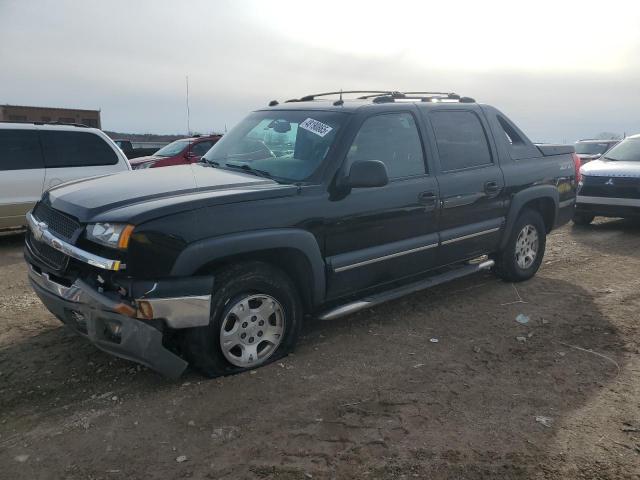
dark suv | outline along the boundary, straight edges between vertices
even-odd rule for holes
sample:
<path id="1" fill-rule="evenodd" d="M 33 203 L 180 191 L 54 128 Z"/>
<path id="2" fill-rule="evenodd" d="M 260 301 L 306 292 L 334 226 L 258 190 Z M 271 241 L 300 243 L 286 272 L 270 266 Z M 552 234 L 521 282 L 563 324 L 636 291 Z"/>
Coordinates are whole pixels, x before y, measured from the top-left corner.
<path id="1" fill-rule="evenodd" d="M 62 186 L 46 193 L 30 215 L 25 253 L 34 290 L 53 314 L 104 350 L 147 365 L 169 376 L 178 376 L 189 363 L 210 377 L 260 367 L 292 350 L 305 317 L 332 319 L 452 279 L 490 268 L 509 282 L 530 279 L 541 265 L 547 233 L 572 218 L 579 163 L 572 146 L 534 145 L 502 112 L 456 94 L 381 92 L 312 95 L 253 112 L 229 132 L 197 164 L 116 175 Z"/>

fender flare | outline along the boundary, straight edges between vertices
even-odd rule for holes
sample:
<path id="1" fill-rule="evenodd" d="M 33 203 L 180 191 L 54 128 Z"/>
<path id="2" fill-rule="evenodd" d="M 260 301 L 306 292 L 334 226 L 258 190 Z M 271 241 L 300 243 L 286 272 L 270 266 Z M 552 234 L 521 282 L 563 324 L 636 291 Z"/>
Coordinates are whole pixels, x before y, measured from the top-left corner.
<path id="1" fill-rule="evenodd" d="M 316 305 L 324 301 L 326 287 L 325 272 L 325 263 L 322 257 L 318 243 L 314 235 L 305 230 L 290 228 L 282 229 L 269 229 L 231 234 L 200 240 L 189 245 L 178 255 L 171 272 L 171 276 L 191 276 L 199 269 L 210 262 L 229 256 L 279 248 L 289 248 L 297 250 L 303 254 L 308 261 L 311 268 L 312 290 L 311 298 Z"/>
<path id="2" fill-rule="evenodd" d="M 559 201 L 559 194 L 557 188 L 552 185 L 539 185 L 528 188 L 517 193 L 512 197 L 507 215 L 504 233 L 500 245 L 500 249 L 505 248 L 512 231 L 514 225 L 524 205 L 533 200 L 547 198 L 553 201 L 554 207 L 554 216 L 552 223 L 553 226 L 558 215 Z"/>

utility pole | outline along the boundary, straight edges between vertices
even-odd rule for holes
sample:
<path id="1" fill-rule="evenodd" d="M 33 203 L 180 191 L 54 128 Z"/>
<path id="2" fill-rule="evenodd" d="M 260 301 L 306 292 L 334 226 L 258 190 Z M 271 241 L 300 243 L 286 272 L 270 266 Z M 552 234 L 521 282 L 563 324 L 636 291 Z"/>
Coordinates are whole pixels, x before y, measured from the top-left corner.
<path id="1" fill-rule="evenodd" d="M 189 97 L 189 79 L 187 74 L 186 79 L 186 100 L 187 120 L 187 135 L 191 136 L 190 125 L 190 118 Z"/>

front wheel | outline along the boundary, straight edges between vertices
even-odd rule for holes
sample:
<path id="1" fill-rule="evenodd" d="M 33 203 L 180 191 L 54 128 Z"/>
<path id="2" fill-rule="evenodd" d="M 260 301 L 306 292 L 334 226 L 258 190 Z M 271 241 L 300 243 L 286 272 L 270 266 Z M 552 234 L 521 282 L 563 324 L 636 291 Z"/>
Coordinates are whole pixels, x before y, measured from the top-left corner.
<path id="1" fill-rule="evenodd" d="M 515 224 L 510 237 L 504 250 L 498 253 L 496 260 L 496 273 L 505 280 L 513 282 L 525 281 L 533 277 L 541 265 L 546 245 L 546 229 L 542 217 L 537 211 L 527 209 L 521 213 Z"/>
<path id="2" fill-rule="evenodd" d="M 262 262 L 249 262 L 228 267 L 216 273 L 215 278 L 216 290 L 213 294 L 210 322 L 206 327 L 195 328 L 188 331 L 185 338 L 187 354 L 192 366 L 207 376 L 213 377 L 232 374 L 262 366 L 284 356 L 293 349 L 299 333 L 303 316 L 301 303 L 295 287 L 287 275 L 280 270 Z"/>

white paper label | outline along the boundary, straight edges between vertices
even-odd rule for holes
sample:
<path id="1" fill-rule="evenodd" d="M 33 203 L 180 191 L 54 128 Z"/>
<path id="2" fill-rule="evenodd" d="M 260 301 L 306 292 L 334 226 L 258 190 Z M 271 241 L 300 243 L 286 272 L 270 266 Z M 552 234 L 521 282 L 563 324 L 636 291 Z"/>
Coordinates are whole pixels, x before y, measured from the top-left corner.
<path id="1" fill-rule="evenodd" d="M 310 118 L 308 118 L 298 125 L 299 127 L 311 132 L 321 137 L 326 136 L 333 128 L 319 121 Z"/>

